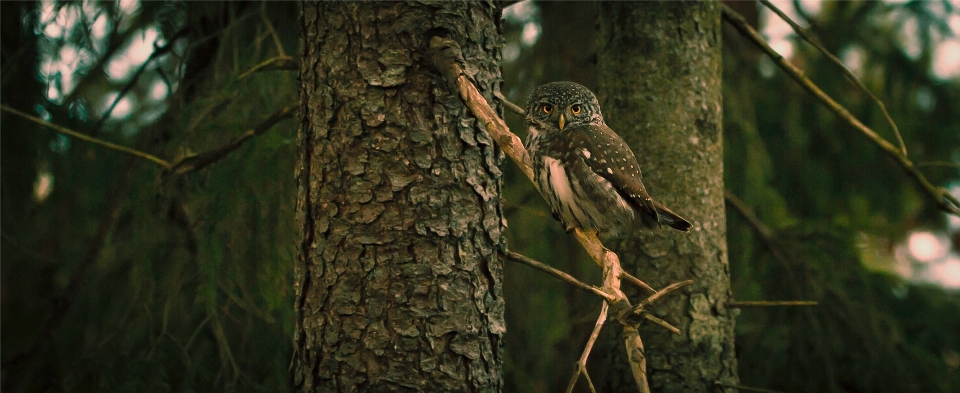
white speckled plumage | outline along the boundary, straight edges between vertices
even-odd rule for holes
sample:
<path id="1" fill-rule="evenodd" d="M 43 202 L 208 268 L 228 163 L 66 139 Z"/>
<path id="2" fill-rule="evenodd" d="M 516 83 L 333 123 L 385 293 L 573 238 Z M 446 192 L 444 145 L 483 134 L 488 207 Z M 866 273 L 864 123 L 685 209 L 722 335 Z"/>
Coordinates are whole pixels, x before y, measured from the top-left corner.
<path id="1" fill-rule="evenodd" d="M 528 101 L 526 117 L 530 132 L 526 142 L 532 161 L 536 179 L 556 217 L 569 229 L 574 228 L 595 230 L 608 236 L 615 236 L 620 232 L 643 227 L 655 227 L 661 223 L 682 231 L 688 230 L 691 226 L 689 222 L 652 199 L 644 188 L 636 157 L 623 140 L 604 123 L 596 97 L 586 87 L 570 82 L 555 82 L 537 87 Z"/>

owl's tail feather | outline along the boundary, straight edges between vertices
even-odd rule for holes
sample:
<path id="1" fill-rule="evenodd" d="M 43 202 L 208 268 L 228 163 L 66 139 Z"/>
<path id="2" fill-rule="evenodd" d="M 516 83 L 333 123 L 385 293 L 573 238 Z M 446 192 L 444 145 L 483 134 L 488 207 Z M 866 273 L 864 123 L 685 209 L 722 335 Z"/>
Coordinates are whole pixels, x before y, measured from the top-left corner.
<path id="1" fill-rule="evenodd" d="M 653 202 L 656 209 L 659 223 L 668 225 L 669 226 L 680 231 L 686 232 L 692 227 L 691 223 L 666 207 L 657 202 Z"/>

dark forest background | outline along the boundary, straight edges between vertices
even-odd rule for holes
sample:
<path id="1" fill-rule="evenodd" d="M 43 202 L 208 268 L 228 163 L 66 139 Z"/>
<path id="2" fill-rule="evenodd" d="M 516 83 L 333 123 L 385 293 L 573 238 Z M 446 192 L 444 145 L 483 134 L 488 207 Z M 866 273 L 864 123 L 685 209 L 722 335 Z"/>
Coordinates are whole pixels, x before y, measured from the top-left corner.
<path id="1" fill-rule="evenodd" d="M 297 97 L 298 5 L 292 2 L 131 2 L 2 2 L 2 130 L 0 134 L 2 373 L 2 391 L 288 391 L 292 351 L 296 124 L 289 109 Z M 803 90 L 729 25 L 724 24 L 724 132 L 729 256 L 736 300 L 816 300 L 818 307 L 743 308 L 737 322 L 738 361 L 742 384 L 789 392 L 960 391 L 960 217 L 945 215 L 891 159 Z M 960 195 L 960 6 L 950 1 L 826 2 L 776 2 L 797 19 L 881 99 L 897 123 L 910 156 L 932 183 Z M 525 266 L 507 264 L 504 279 L 508 329 L 505 339 L 506 392 L 556 392 L 564 387 L 599 311 L 599 300 Z M 504 93 L 521 106 L 534 86 L 553 80 L 573 80 L 595 89 L 596 3 L 522 1 L 504 9 Z M 511 162 L 505 163 L 504 194 L 510 248 L 595 284 L 601 273 L 549 214 L 547 206 Z M 780 52 L 866 124 L 895 144 L 896 138 L 876 105 L 818 51 L 798 38 L 758 2 L 731 2 Z M 170 164 L 170 168 L 52 131 L 38 122 L 46 121 L 98 139 L 148 152 Z M 505 113 L 506 122 L 523 138 L 525 132 L 520 115 Z M 622 348 L 597 348 L 595 356 Z"/>

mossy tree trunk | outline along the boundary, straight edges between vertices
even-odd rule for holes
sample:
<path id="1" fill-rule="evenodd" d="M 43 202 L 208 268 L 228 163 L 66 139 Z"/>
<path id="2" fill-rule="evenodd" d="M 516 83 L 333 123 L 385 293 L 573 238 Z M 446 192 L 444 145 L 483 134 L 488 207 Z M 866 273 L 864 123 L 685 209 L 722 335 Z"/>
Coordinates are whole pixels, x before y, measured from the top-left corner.
<path id="1" fill-rule="evenodd" d="M 645 324 L 640 328 L 648 360 L 648 374 L 652 390 L 659 392 L 715 392 L 715 382 L 737 383 L 734 343 L 734 311 L 725 307 L 731 296 L 725 229 L 721 112 L 721 33 L 720 4 L 715 2 L 610 2 L 601 4 L 598 41 L 598 95 L 607 123 L 625 139 L 636 154 L 643 171 L 645 183 L 653 196 L 694 223 L 694 228 L 687 235 L 669 230 L 643 231 L 623 240 L 616 248 L 626 269 L 657 288 L 691 278 L 696 283 L 680 295 L 670 297 L 655 307 L 654 313 L 670 321 L 683 332 L 675 335 L 655 325 Z M 610 385 L 606 391 L 627 391 L 633 384 L 623 350 L 610 352 L 607 361 L 611 371 L 605 379 Z"/>
<path id="2" fill-rule="evenodd" d="M 302 244 L 297 262 L 296 284 L 298 318 L 295 336 L 294 384 L 300 392 L 366 391 L 499 391 L 501 387 L 501 339 L 504 329 L 501 289 L 503 222 L 500 200 L 502 155 L 446 82 L 431 67 L 425 53 L 432 35 L 443 35 L 460 43 L 465 60 L 464 67 L 491 103 L 500 83 L 500 8 L 482 2 L 396 3 L 314 2 L 303 3 L 302 21 L 300 158 L 297 173 L 299 187 L 297 219 L 302 228 Z"/>

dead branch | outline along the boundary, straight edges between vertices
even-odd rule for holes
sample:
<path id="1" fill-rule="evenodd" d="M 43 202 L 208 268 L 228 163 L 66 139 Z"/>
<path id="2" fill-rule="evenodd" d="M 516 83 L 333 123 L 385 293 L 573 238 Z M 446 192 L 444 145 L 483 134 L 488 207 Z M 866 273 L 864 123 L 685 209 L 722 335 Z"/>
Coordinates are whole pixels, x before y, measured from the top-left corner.
<path id="1" fill-rule="evenodd" d="M 564 272 L 549 266 L 543 263 L 515 252 L 507 250 L 504 255 L 510 259 L 533 267 L 545 272 L 566 282 L 578 288 L 592 293 L 609 302 L 617 300 L 613 296 L 606 293 L 599 288 L 582 282 L 570 275 Z"/>
<path id="2" fill-rule="evenodd" d="M 282 56 L 278 57 L 275 57 L 262 62 L 252 67 L 248 70 L 239 75 L 237 79 L 240 80 L 244 79 L 255 73 L 259 72 L 275 70 L 297 70 L 299 67 L 299 62 L 290 57 Z"/>
<path id="3" fill-rule="evenodd" d="M 119 152 L 147 160 L 166 169 L 170 168 L 171 164 L 167 161 L 141 151 L 109 142 L 48 122 L 38 117 L 30 115 L 5 105 L 0 105 L 0 110 L 6 111 L 63 134 Z"/>
<path id="4" fill-rule="evenodd" d="M 596 390 L 586 369 L 586 365 L 587 359 L 598 337 L 603 325 L 606 321 L 609 308 L 609 304 L 604 302 L 594 328 L 582 353 L 576 364 L 576 368 L 567 388 L 566 393 L 572 393 L 580 374 L 582 373 L 587 381 L 591 392 L 596 393 Z"/>
<path id="5" fill-rule="evenodd" d="M 894 146 L 880 136 L 874 131 L 862 123 L 845 108 L 834 100 L 809 79 L 803 72 L 770 47 L 758 32 L 750 26 L 744 18 L 726 5 L 722 5 L 722 13 L 724 20 L 731 24 L 745 37 L 770 56 L 774 63 L 838 116 L 877 145 L 889 156 L 895 160 L 910 177 L 914 179 L 918 186 L 934 200 L 939 208 L 947 212 L 960 216 L 960 201 L 945 189 L 934 186 L 912 162 Z"/>
<path id="6" fill-rule="evenodd" d="M 849 80 L 869 97 L 880 109 L 891 128 L 899 143 L 900 147 L 900 152 L 905 158 L 908 154 L 904 141 L 898 127 L 887 110 L 883 102 L 879 99 L 847 68 L 843 64 L 838 58 L 831 53 L 813 36 L 804 28 L 800 26 L 774 5 L 767 0 L 758 0 L 765 6 L 770 9 L 791 26 L 794 31 L 804 40 L 812 45 L 827 57 L 831 62 L 842 70 L 844 74 Z"/>
<path id="7" fill-rule="evenodd" d="M 260 135 L 273 128 L 273 126 L 284 120 L 292 117 L 297 107 L 296 105 L 291 105 L 279 109 L 252 129 L 248 130 L 239 136 L 235 137 L 228 142 L 221 146 L 201 153 L 188 156 L 180 159 L 173 163 L 170 169 L 170 174 L 180 175 L 199 170 L 223 158 L 240 147 L 249 140 L 254 137 Z"/>

